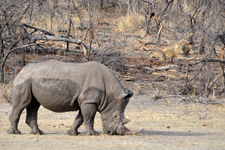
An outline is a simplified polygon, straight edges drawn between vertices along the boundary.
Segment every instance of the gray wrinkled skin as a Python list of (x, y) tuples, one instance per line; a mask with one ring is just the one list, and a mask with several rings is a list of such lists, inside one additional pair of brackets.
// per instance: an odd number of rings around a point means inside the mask
[(27, 115), (26, 116), (26, 123), (31, 127), (31, 134), (44, 134), (38, 127), (37, 122), (37, 112), (40, 106), (41, 105), (47, 109), (56, 112), (76, 111), (80, 110), (71, 128), (68, 132), (69, 135), (79, 135), (78, 129), (83, 122), (85, 125), (86, 135), (99, 135), (94, 129), (94, 118), (97, 111), (101, 113), (104, 133), (110, 134), (125, 135), (138, 133), (130, 131), (123, 125), (130, 121), (124, 117), (124, 112), (125, 108), (133, 94), (131, 91), (126, 92), (112, 71), (105, 66), (97, 62), (77, 63), (66, 63), (52, 60), (42, 63), (30, 64), (24, 67), (14, 80), (12, 91), (12, 111), (9, 118), (11, 125), (10, 129), (6, 132), (10, 134), (20, 134), (18, 128), (18, 124), (22, 111), (26, 108)]

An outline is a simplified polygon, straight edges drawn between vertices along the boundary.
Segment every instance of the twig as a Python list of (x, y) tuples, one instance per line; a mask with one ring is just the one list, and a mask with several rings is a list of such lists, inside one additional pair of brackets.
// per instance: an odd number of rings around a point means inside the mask
[(151, 45), (152, 44), (153, 45), (157, 45), (157, 43), (153, 42), (145, 42), (140, 40), (138, 41), (142, 44), (144, 44), (144, 46)]
[(216, 59), (204, 59), (200, 61), (192, 64), (189, 64), (189, 66), (193, 66), (203, 62), (214, 62), (225, 63), (225, 61), (220, 60)]
[(213, 105), (219, 105), (223, 107), (225, 106), (222, 104), (222, 103), (211, 100), (207, 100), (209, 101), (199, 101), (199, 103), (203, 104), (207, 105), (206, 106), (210, 104)]
[(189, 65), (187, 66), (186, 77), (186, 88), (189, 80), (188, 77), (189, 68)]
[(215, 82), (222, 76), (224, 75), (222, 74), (221, 74), (217, 76), (211, 83), (208, 87), (209, 90)]
[(182, 96), (180, 95), (165, 95), (167, 96), (163, 96), (162, 99), (165, 98), (174, 97), (178, 97), (182, 98)]
[(172, 97), (178, 97), (182, 98), (182, 96), (180, 95), (165, 95), (167, 96), (163, 96), (161, 97), (159, 96), (156, 100), (167, 98)]
[(208, 79), (205, 89), (205, 94), (203, 95), (208, 95), (209, 85), (210, 81), (210, 77), (208, 75)]
[(157, 41), (157, 46), (159, 46), (161, 34), (161, 32), (163, 25), (161, 25), (158, 32)]
[(196, 111), (189, 111), (185, 113), (178, 116), (179, 119), (180, 117), (194, 112)]

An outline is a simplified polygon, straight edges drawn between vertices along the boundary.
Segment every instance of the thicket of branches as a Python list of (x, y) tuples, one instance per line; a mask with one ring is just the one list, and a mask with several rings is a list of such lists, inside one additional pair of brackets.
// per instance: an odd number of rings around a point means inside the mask
[[(186, 66), (186, 82), (185, 87), (180, 94), (187, 94), (194, 91), (195, 94), (208, 96), (214, 89), (219, 88), (220, 93), (224, 92), (225, 85), (224, 64), (225, 62), (223, 53), (224, 49), (222, 47), (225, 43), (225, 2), (221, 0), (131, 0), (44, 0), (2, 0), (0, 3), (0, 60), (1, 82), (4, 82), (4, 67), (7, 59), (10, 54), (15, 51), (23, 53), (23, 65), (25, 65), (25, 59), (26, 51), (29, 51), (33, 46), (37, 46), (37, 41), (43, 40), (59, 41), (63, 41), (67, 43), (67, 47), (64, 52), (68, 49), (70, 43), (75, 43), (81, 46), (84, 51), (84, 56), (88, 61), (94, 58), (92, 45), (93, 40), (97, 40), (95, 35), (98, 33), (102, 18), (118, 18), (122, 16), (128, 16), (134, 14), (145, 17), (143, 25), (136, 27), (135, 31), (144, 30), (146, 39), (151, 36), (157, 37), (152, 41), (159, 45), (166, 38), (176, 41), (190, 33), (194, 33), (194, 52), (196, 54), (195, 62), (191, 63)], [(199, 59), (198, 56), (202, 56), (203, 59)], [(86, 41), (85, 45), (81, 40)], [(81, 34), (77, 33), (81, 30)], [(44, 27), (43, 22), (46, 24)]]

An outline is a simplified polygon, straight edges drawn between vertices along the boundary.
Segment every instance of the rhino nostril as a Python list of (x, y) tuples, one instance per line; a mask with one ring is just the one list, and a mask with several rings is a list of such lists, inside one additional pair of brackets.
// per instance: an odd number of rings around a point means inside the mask
[(107, 134), (111, 134), (111, 131), (108, 131)]

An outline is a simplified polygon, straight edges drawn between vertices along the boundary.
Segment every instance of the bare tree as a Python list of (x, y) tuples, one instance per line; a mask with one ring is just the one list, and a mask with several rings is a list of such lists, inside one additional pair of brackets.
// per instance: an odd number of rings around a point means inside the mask
[(0, 60), (1, 82), (4, 82), (4, 69), (5, 63), (9, 53), (13, 50), (13, 48), (17, 47), (17, 46), (21, 40), (21, 39), (18, 35), (21, 31), (19, 27), (17, 25), (21, 20), (24, 16), (34, 1), (28, 1), (30, 0), (24, 1), (22, 4), (21, 2), (16, 0), (14, 1), (6, 1), (4, 0), (0, 2), (0, 49), (1, 47), (0, 54)]

